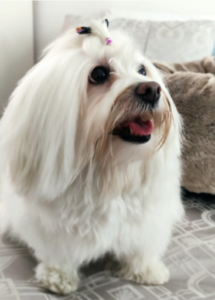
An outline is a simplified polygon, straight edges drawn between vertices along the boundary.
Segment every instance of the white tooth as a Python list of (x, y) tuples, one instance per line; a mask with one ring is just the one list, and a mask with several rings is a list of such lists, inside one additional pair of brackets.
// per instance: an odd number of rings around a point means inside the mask
[(135, 135), (138, 135), (134, 132), (133, 131), (130, 127), (130, 131), (131, 135), (137, 136)]

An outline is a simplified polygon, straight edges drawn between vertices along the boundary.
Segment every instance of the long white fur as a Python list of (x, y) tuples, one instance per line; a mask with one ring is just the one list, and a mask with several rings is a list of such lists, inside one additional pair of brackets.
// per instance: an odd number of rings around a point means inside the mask
[[(175, 106), (156, 69), (141, 53), (128, 36), (118, 31), (108, 32), (113, 42), (106, 47), (101, 35), (80, 36), (73, 30), (61, 37), (49, 47), (44, 57), (24, 78), (13, 93), (0, 124), (1, 193), (0, 208), (0, 232), (8, 232), (33, 249), (36, 257), (40, 263), (36, 271), (37, 277), (47, 287), (54, 292), (66, 294), (77, 288), (78, 282), (77, 270), (82, 264), (94, 260), (108, 252), (112, 252), (121, 263), (121, 270), (116, 274), (130, 280), (150, 284), (160, 284), (168, 280), (168, 271), (160, 261), (169, 243), (173, 226), (182, 216), (183, 210), (180, 198), (180, 135), (181, 121)], [(101, 156), (95, 156), (96, 142), (104, 132), (115, 100), (128, 87), (141, 82), (154, 80), (158, 82), (169, 99), (173, 115), (173, 119), (167, 139), (159, 151), (155, 151), (158, 136), (155, 132), (148, 143), (137, 145), (124, 142), (116, 137), (110, 137), (106, 147)], [(88, 77), (93, 68), (99, 65), (108, 65), (115, 79), (109, 86), (89, 86)], [(147, 77), (140, 75), (137, 71), (141, 63), (147, 68)], [(164, 96), (159, 101), (159, 110), (164, 107)], [(102, 31), (97, 22), (93, 27)]]

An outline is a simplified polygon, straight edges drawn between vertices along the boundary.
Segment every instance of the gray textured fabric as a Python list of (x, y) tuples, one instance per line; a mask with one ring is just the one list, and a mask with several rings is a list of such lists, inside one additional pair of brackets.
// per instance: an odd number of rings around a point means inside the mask
[(141, 286), (112, 277), (108, 271), (104, 271), (102, 263), (89, 266), (82, 271), (86, 274), (81, 281), (80, 288), (75, 292), (65, 297), (60, 297), (45, 291), (35, 279), (33, 270), (36, 264), (29, 252), (27, 248), (5, 238), (0, 238), (0, 300), (52, 300), (56, 299), (79, 300), (154, 300), (158, 299), (167, 300), (195, 300), (199, 299), (214, 300), (215, 298), (215, 197), (208, 202), (201, 200), (189, 199), (185, 200), (186, 215), (185, 219), (179, 224), (175, 230), (171, 245), (166, 254), (164, 260), (170, 269), (171, 275), (170, 282), (162, 286)]

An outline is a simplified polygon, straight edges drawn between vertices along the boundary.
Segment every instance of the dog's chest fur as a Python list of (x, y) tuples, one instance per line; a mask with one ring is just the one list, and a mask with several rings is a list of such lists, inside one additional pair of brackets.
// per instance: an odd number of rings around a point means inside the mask
[[(87, 187), (78, 188), (78, 183), (72, 186), (62, 198), (50, 203), (40, 203), (36, 202), (35, 206), (31, 204), (27, 204), (28, 215), (32, 213), (32, 218), (38, 226), (38, 217), (40, 220), (40, 228), (41, 232), (46, 228), (48, 238), (57, 240), (59, 244), (65, 245), (68, 252), (80, 258), (81, 252), (76, 253), (76, 249), (82, 249), (83, 253), (88, 252), (89, 261), (106, 252), (123, 253), (126, 248), (126, 253), (140, 247), (143, 247), (144, 239), (140, 240), (140, 236), (147, 236), (154, 233), (149, 231), (153, 222), (157, 225), (157, 239), (159, 239), (159, 231), (163, 231), (165, 227), (171, 226), (170, 224), (181, 215), (181, 210), (180, 201), (177, 205), (171, 201), (173, 191), (169, 188), (170, 184), (179, 178), (170, 172), (173, 161), (170, 163), (164, 161), (164, 152), (160, 151), (145, 167), (145, 171), (149, 173), (141, 181), (140, 174), (142, 174), (142, 165), (135, 163), (129, 169), (127, 178), (125, 173), (120, 175), (127, 179), (126, 186), (129, 187), (129, 180), (133, 182), (132, 188), (123, 195), (123, 190), (120, 195), (114, 197), (106, 195), (105, 199), (100, 196), (96, 183), (92, 186), (94, 198), (92, 199)], [(179, 164), (177, 157), (174, 157), (174, 164)], [(170, 175), (164, 179), (165, 172)], [(165, 218), (168, 222), (162, 223)], [(156, 173), (156, 182), (154, 179)], [(137, 184), (135, 188), (134, 181)]]

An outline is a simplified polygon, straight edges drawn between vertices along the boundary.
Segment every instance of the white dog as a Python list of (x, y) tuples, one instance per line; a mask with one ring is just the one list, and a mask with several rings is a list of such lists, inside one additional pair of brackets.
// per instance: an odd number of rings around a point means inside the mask
[(78, 270), (81, 265), (98, 258), (106, 253), (112, 253), (122, 266), (114, 272), (117, 276), (143, 284), (162, 284), (168, 281), (169, 274), (167, 269), (160, 259), (168, 246), (173, 226), (182, 217), (183, 209), (180, 198), (180, 117), (172, 100), (157, 70), (141, 53), (128, 36), (117, 31), (109, 32), (106, 22), (93, 21), (90, 28), (82, 27), (67, 33), (61, 37), (48, 48), (44, 57), (22, 80), (13, 94), (1, 121), (0, 136), (1, 182), (0, 225), (2, 232), (9, 231), (10, 235), (17, 238), (32, 248), (39, 263), (36, 270), (37, 279), (41, 281), (45, 287), (57, 293), (66, 294), (76, 289), (78, 284)]

